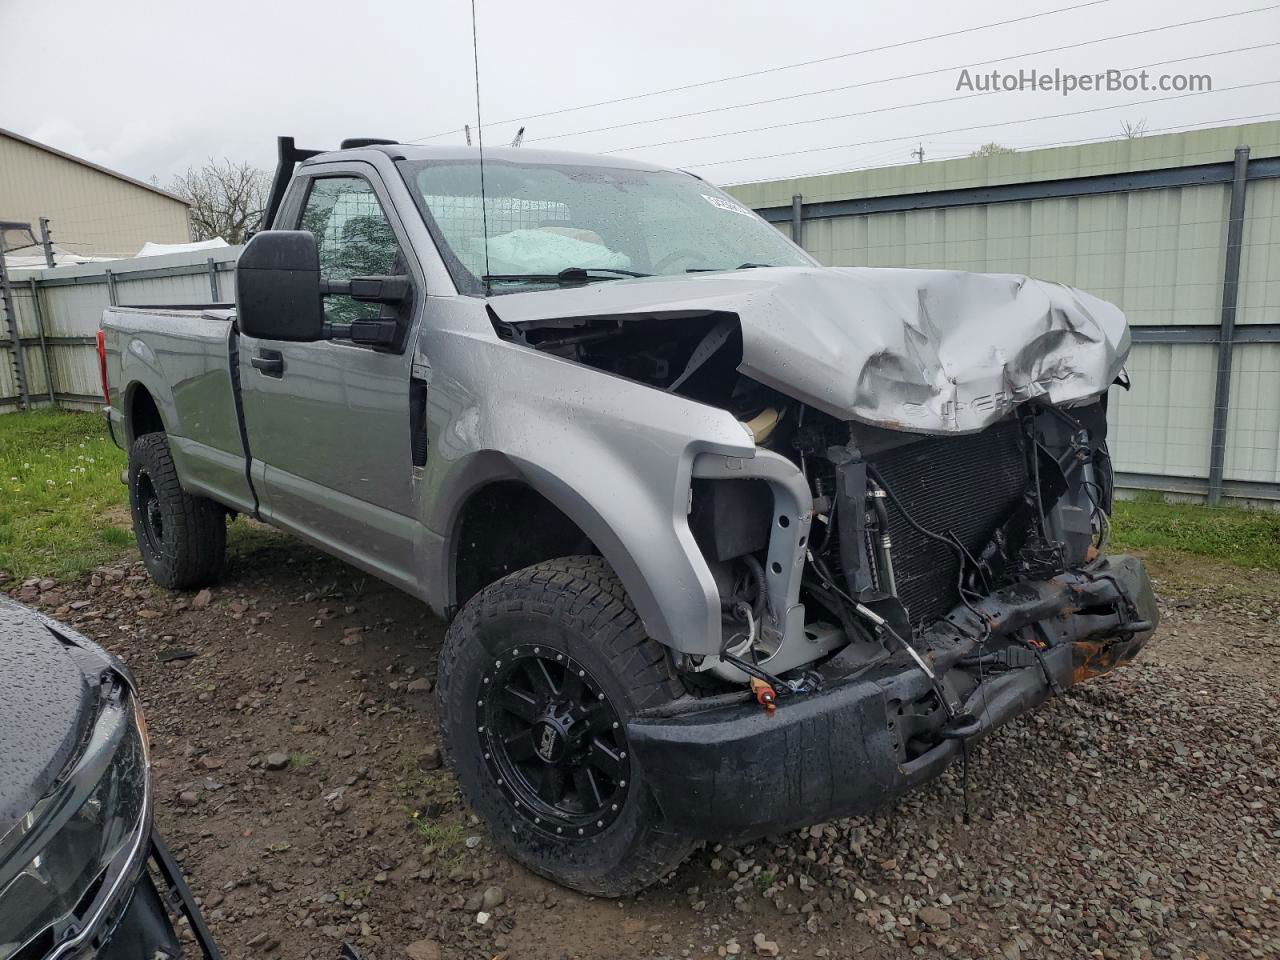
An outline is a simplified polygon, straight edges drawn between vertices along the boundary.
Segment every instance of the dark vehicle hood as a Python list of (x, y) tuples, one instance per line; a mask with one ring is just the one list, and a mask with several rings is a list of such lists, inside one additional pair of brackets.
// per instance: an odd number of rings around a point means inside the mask
[(719, 312), (736, 314), (742, 330), (741, 373), (834, 416), (921, 434), (973, 433), (1004, 417), (1015, 404), (1039, 397), (1059, 406), (1103, 394), (1121, 373), (1131, 342), (1124, 315), (1116, 306), (1075, 288), (1018, 275), (918, 269), (780, 267), (597, 283), (558, 290), (517, 293), (491, 298), (489, 304), (501, 320), (515, 325), (590, 317)]
[(62, 640), (41, 614), (0, 596), (0, 838), (46, 794), (75, 754), (93, 719), (100, 673), (116, 666), (101, 650), (69, 631)]

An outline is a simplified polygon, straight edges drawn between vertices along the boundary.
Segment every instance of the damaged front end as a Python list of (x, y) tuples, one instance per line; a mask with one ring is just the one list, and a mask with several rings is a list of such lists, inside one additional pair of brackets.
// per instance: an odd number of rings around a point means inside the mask
[[(769, 579), (782, 580), (777, 543), (733, 558), (733, 516), (769, 516), (777, 540), (790, 509), (763, 495), (753, 504), (724, 465), (713, 480), (708, 463), (695, 470), (694, 527), (725, 589), (726, 638), (721, 657), (686, 663), (696, 677), (716, 676), (707, 693), (634, 722), (629, 733), (638, 757), (656, 771), (655, 792), (676, 827), (699, 837), (756, 836), (834, 816), (865, 811), (940, 773), (968, 742), (1075, 684), (1131, 660), (1151, 637), (1159, 617), (1150, 581), (1139, 559), (1104, 553), (1112, 484), (1105, 442), (1105, 403), (1100, 399), (1066, 410), (1031, 404), (975, 435), (924, 438), (830, 419), (809, 409), (786, 440), (811, 491), (811, 522), (800, 520), (802, 563), (795, 605), (778, 612)], [(788, 616), (800, 620), (811, 661), (791, 668), (799, 646), (788, 641)], [(734, 680), (751, 684), (754, 701), (723, 694)]]
[[(505, 339), (733, 413), (754, 446), (754, 457), (699, 453), (692, 464), (686, 523), (719, 592), (722, 632), (709, 643), (688, 640), (674, 653), (690, 694), (631, 722), (628, 736), (673, 827), (696, 837), (753, 836), (870, 808), (938, 774), (969, 741), (1065, 689), (1133, 658), (1152, 635), (1158, 616), (1149, 578), (1137, 558), (1105, 554), (1113, 482), (1106, 442), (1106, 389), (1120, 372), (1129, 342), (1117, 310), (1076, 291), (1019, 279), (916, 271), (777, 271), (775, 277), (725, 295), (657, 298), (636, 293), (650, 281), (625, 285), (648, 306), (536, 318), (524, 314), (517, 299), (493, 325)], [(864, 309), (839, 324), (804, 312), (841, 291)], [(778, 346), (789, 321), (793, 337), (811, 333), (814, 347)], [(1001, 345), (989, 345), (993, 316), (1004, 326)], [(833, 372), (833, 356), (848, 359), (844, 381)]]

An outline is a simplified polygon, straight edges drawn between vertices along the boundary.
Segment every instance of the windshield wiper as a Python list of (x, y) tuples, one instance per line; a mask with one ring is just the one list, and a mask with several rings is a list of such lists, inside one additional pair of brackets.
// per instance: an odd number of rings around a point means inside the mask
[(732, 269), (740, 270), (758, 268), (766, 268), (776, 266), (773, 264), (750, 262), (746, 262), (734, 268), (706, 267), (686, 269), (685, 273), (708, 272), (723, 272)]
[(594, 279), (610, 279), (642, 277), (652, 276), (651, 274), (615, 268), (571, 267), (554, 274), (493, 274), (485, 275), (481, 279), (487, 282), (536, 282), (559, 283), (576, 283), (587, 282)]

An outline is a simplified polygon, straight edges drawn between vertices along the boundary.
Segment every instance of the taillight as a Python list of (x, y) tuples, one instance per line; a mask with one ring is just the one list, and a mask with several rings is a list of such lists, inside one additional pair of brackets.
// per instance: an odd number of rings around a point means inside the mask
[(99, 330), (96, 335), (97, 353), (102, 392), (105, 405), (110, 406), (110, 397), (108, 385), (105, 343), (105, 331)]

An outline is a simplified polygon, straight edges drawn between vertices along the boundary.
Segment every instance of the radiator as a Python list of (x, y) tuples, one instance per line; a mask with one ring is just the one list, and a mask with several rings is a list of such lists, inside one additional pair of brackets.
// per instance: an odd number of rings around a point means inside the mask
[[(923, 439), (869, 458), (897, 499), (922, 527), (939, 534), (953, 533), (976, 556), (1017, 504), (1028, 482), (1026, 459), (1019, 445), (1019, 423), (1014, 420), (997, 424), (978, 434)], [(954, 550), (921, 534), (906, 521), (901, 511), (891, 501), (888, 505), (893, 562), (898, 593), (915, 626), (947, 614), (960, 600), (957, 584), (959, 563)]]

